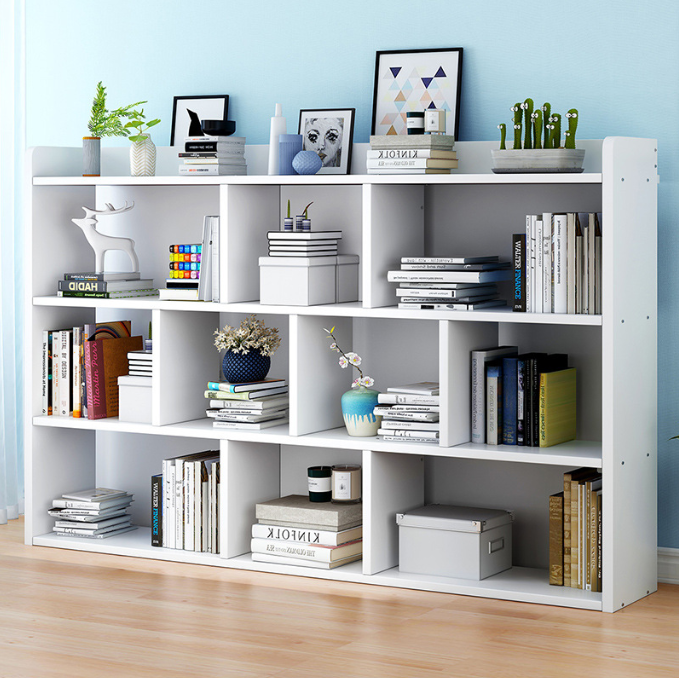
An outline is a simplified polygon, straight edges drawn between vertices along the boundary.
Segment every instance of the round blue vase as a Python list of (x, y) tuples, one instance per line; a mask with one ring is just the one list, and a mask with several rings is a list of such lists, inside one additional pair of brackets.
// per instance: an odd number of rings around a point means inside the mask
[(293, 157), (292, 165), (293, 169), (300, 175), (312, 175), (317, 173), (322, 167), (322, 161), (319, 155), (313, 151), (301, 151)]
[(346, 392), (341, 396), (341, 407), (348, 435), (365, 437), (370, 436), (376, 436), (381, 423), (381, 416), (376, 416), (373, 411), (378, 402), (378, 392), (362, 386)]
[(224, 356), (222, 366), (223, 375), (227, 382), (234, 383), (260, 381), (266, 377), (269, 371), (271, 363), (271, 356), (263, 356), (257, 351), (251, 351), (248, 354), (244, 354), (227, 351)]

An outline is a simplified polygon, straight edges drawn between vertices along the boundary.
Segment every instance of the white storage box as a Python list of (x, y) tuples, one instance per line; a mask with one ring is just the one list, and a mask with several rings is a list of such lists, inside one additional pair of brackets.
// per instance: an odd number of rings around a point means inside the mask
[(342, 255), (326, 257), (259, 257), (260, 277), (260, 304), (303, 306), (336, 303), (340, 301), (356, 301), (358, 297), (358, 255)]
[(119, 397), (119, 421), (151, 424), (152, 416), (152, 377), (144, 377), (125, 375), (118, 377)]
[(482, 580), (512, 567), (512, 514), (502, 510), (440, 505), (426, 506), (395, 516), (399, 527), (399, 570), (404, 572), (476, 580)]

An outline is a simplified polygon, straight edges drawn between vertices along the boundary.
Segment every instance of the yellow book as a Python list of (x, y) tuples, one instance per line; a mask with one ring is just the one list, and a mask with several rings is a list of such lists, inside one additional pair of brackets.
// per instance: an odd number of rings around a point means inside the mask
[(541, 373), (540, 378), (539, 409), (540, 447), (550, 447), (576, 438), (576, 368), (570, 368), (563, 370)]

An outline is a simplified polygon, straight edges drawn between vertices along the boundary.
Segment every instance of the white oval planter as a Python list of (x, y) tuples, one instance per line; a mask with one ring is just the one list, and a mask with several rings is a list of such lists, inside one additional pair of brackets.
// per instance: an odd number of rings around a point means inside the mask
[(146, 134), (144, 140), (133, 142), (130, 148), (130, 154), (131, 176), (154, 176), (156, 167), (156, 148), (149, 134)]
[(494, 173), (547, 173), (551, 172), (578, 173), (583, 171), (583, 165), (585, 150), (561, 148), (557, 149), (510, 149), (504, 150), (492, 149), (491, 153), (493, 165), (492, 169)]

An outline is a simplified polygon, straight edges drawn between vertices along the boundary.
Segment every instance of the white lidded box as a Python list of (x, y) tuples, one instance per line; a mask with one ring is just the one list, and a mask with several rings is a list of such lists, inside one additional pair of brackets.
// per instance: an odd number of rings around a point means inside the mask
[(404, 513), (397, 514), (396, 519), (399, 529), (399, 570), (404, 572), (476, 580), (482, 580), (512, 567), (512, 514), (503, 510), (432, 504)]
[(119, 397), (119, 421), (151, 424), (152, 420), (152, 378), (136, 376), (125, 375), (118, 377)]

